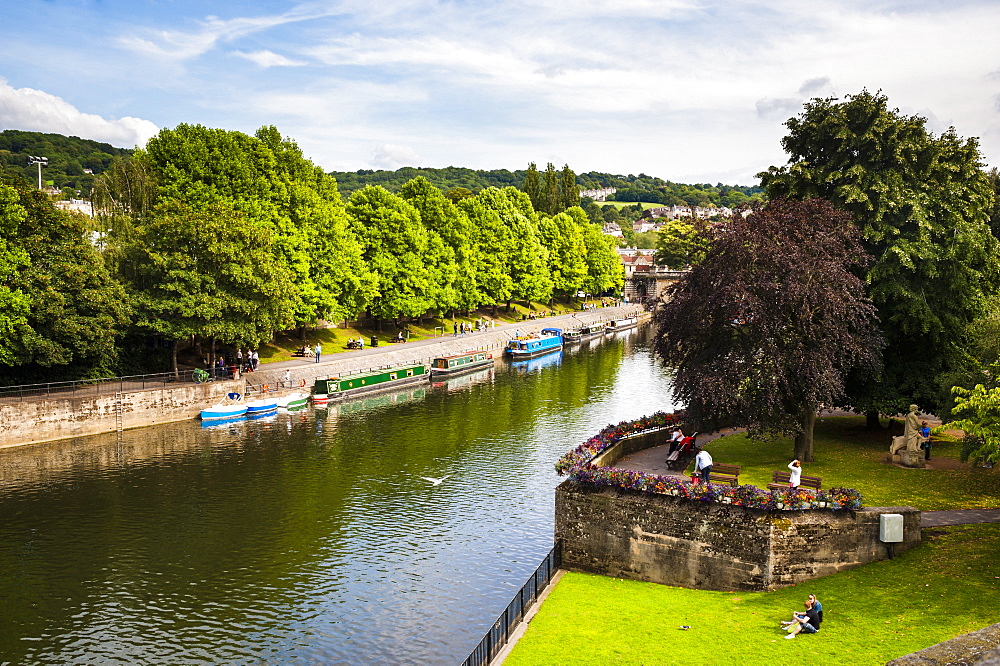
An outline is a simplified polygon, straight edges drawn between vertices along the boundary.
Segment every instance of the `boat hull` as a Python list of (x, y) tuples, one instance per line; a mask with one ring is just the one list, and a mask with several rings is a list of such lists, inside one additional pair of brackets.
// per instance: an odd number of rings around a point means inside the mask
[(635, 317), (623, 319), (610, 321), (606, 328), (606, 332), (615, 332), (634, 328), (639, 324)]
[(414, 365), (383, 369), (352, 375), (316, 380), (314, 387), (314, 403), (317, 396), (326, 395), (328, 401), (340, 400), (347, 397), (358, 394), (392, 390), (403, 385), (425, 382), (430, 378), (430, 372), (425, 364)]
[(247, 410), (247, 405), (229, 405), (227, 406), (219, 406), (205, 409), (201, 411), (200, 415), (201, 419), (205, 421), (237, 418), (246, 414)]
[(264, 400), (260, 400), (248, 403), (246, 412), (248, 416), (259, 414), (265, 414), (277, 410), (278, 404), (276, 399), (268, 399)]

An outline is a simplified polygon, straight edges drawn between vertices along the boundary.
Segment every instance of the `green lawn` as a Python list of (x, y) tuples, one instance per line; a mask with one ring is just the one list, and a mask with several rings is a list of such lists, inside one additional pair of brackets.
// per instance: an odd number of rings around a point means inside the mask
[[(505, 664), (637, 664), (877, 664), (999, 621), (1000, 585), (1000, 524), (924, 529), (922, 545), (898, 557), (773, 592), (748, 593), (703, 591), (568, 572), (554, 589)], [(824, 488), (841, 485), (860, 489), (868, 506), (912, 505), (923, 510), (1000, 507), (1000, 472), (957, 464), (959, 443), (936, 443), (932, 456), (951, 460), (954, 470), (905, 470), (883, 462), (891, 437), (898, 429), (869, 432), (862, 417), (822, 418), (817, 424), (814, 463), (804, 464), (804, 474), (822, 477)], [(713, 441), (708, 447), (716, 461), (743, 465), (740, 482), (766, 486), (772, 470), (784, 470), (793, 449), (790, 440), (756, 444), (740, 434)], [(808, 593), (815, 593), (824, 603), (824, 624), (820, 634), (785, 640), (777, 624), (799, 608)]]
[[(769, 593), (703, 591), (568, 572), (551, 593), (504, 666), (559, 664), (585, 665), (724, 664), (878, 664), (999, 621), (996, 608), (1000, 599), (1000, 525), (989, 524), (924, 530), (924, 544), (898, 557)], [(777, 624), (799, 608), (809, 592), (817, 595), (824, 604), (824, 621), (820, 633), (787, 640)]]
[[(843, 486), (856, 488), (862, 492), (866, 506), (913, 506), (922, 510), (1000, 507), (1000, 474), (995, 470), (962, 466), (952, 470), (904, 469), (884, 462), (893, 434), (901, 434), (901, 427), (897, 422), (893, 428), (873, 432), (865, 429), (863, 417), (834, 417), (817, 420), (815, 443), (815, 462), (803, 464), (803, 474), (822, 477), (824, 488)], [(764, 443), (754, 442), (744, 435), (731, 435), (711, 442), (707, 447), (716, 462), (742, 465), (740, 483), (766, 487), (773, 470), (785, 470), (794, 449), (790, 440)], [(932, 457), (958, 460), (960, 442), (934, 442)]]
[[(625, 202), (611, 201), (609, 202), (596, 202), (600, 206), (611, 206), (620, 209), (626, 207), (634, 206), (637, 202)], [(640, 202), (643, 210), (654, 208), (664, 207), (665, 204), (653, 202)]]

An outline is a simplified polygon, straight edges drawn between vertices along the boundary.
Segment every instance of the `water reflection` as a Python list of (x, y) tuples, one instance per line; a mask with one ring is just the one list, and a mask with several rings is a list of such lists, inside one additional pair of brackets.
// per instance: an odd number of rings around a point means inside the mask
[[(563, 354), (560, 365), (522, 374), (502, 365), (408, 390), (203, 429), (195, 420), (127, 432), (120, 446), (113, 438), (91, 438), (7, 450), (0, 455), (0, 596), (0, 662), (31, 663), (245, 663), (299, 661), (330, 663), (454, 663), (464, 658), (551, 546), (554, 459), (606, 424), (668, 407), (668, 379), (650, 360), (643, 334), (600, 341)], [(421, 477), (448, 478), (434, 486)]]

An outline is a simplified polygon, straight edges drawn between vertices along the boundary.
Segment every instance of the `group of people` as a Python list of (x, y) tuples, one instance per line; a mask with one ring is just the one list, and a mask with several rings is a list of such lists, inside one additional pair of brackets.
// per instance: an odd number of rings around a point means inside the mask
[(802, 611), (793, 612), (792, 619), (781, 622), (780, 626), (787, 631), (786, 639), (792, 639), (799, 633), (809, 634), (818, 633), (823, 617), (823, 608), (822, 604), (814, 594), (810, 594), (804, 605), (806, 610)]
[(495, 328), (495, 321), (487, 319), (480, 318), (475, 321), (475, 328), (470, 322), (454, 322), (454, 335), (459, 336), (457, 335), (471, 334), (475, 330), (476, 332), (488, 330)]
[(346, 345), (347, 349), (364, 349), (364, 341), (363, 337), (358, 336), (360, 337), (356, 340), (352, 338), (348, 338)]
[(236, 364), (241, 372), (255, 372), (259, 364), (259, 357), (257, 351), (252, 351), (248, 349), (244, 357), (243, 350), (238, 348), (236, 352)]

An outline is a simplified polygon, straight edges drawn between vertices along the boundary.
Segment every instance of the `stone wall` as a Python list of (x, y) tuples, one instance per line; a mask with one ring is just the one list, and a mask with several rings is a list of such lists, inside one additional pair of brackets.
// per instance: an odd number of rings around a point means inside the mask
[(912, 507), (888, 507), (849, 511), (763, 511), (721, 504), (695, 502), (680, 498), (565, 481), (556, 489), (555, 536), (562, 544), (563, 567), (567, 569), (693, 588), (721, 590), (771, 590), (889, 557), (889, 546), (879, 541), (879, 514), (900, 512), (904, 517), (904, 542), (893, 546), (897, 554), (920, 544), (920, 512)]

